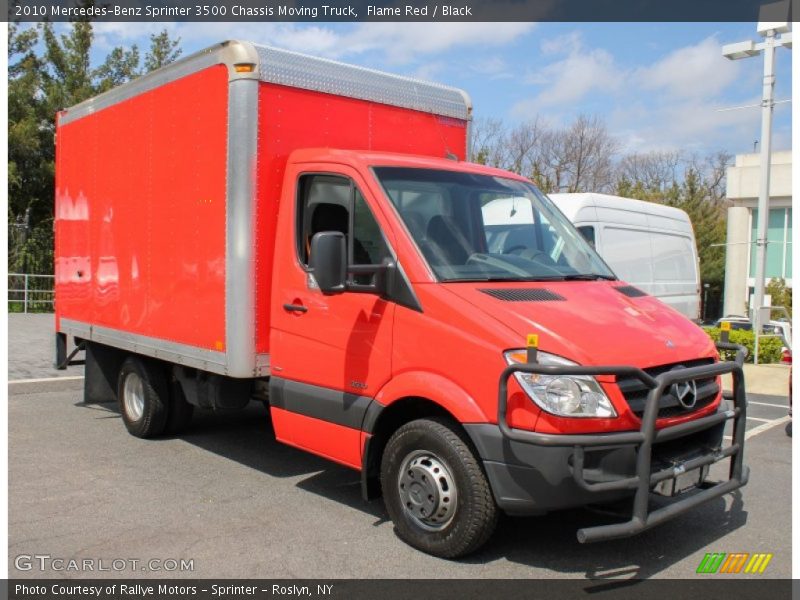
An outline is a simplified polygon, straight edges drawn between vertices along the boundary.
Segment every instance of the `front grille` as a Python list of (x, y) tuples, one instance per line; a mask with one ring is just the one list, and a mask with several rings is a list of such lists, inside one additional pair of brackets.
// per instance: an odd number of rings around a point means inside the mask
[[(660, 399), (658, 414), (658, 419), (680, 416), (694, 412), (710, 405), (715, 399), (719, 392), (719, 386), (715, 376), (695, 380), (697, 388), (696, 404), (688, 409), (682, 406), (669, 387)], [(632, 377), (620, 377), (617, 381), (618, 386), (633, 413), (640, 419), (643, 415), (649, 389), (641, 381)], [(706, 365), (715, 363), (713, 358), (706, 358), (659, 366), (643, 370), (654, 377), (674, 369), (683, 367), (687, 368)]]
[(539, 302), (544, 301), (563, 301), (566, 299), (559, 294), (543, 288), (501, 288), (497, 289), (480, 289), (480, 291), (502, 301), (520, 302), (525, 301)]

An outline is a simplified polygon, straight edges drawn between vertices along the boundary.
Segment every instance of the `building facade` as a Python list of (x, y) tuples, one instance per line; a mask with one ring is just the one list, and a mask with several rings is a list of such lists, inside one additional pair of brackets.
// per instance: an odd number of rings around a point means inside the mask
[[(724, 308), (724, 315), (747, 315), (751, 297), (753, 293), (756, 267), (756, 248), (758, 213), (758, 200), (760, 177), (760, 154), (744, 154), (736, 156), (734, 165), (727, 169), (727, 198), (733, 204), (728, 208)], [(792, 201), (791, 150), (772, 153), (770, 181), (770, 193), (766, 274), (767, 280), (774, 278), (784, 278), (788, 287), (792, 287)]]

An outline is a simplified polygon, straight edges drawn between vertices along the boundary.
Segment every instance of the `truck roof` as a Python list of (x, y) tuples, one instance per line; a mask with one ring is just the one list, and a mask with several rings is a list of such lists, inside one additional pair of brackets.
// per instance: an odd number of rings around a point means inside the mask
[(321, 58), (245, 41), (231, 40), (214, 45), (62, 111), (58, 117), (61, 125), (111, 106), (135, 96), (214, 65), (222, 64), (228, 67), (229, 79), (256, 79), (260, 81), (391, 105), (462, 120), (470, 120), (472, 112), (471, 100), (466, 92), (457, 88)]

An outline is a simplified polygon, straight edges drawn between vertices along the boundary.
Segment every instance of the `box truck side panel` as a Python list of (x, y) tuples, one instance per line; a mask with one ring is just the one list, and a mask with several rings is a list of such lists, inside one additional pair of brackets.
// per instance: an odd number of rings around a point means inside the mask
[(58, 164), (56, 186), (56, 287), (57, 317), (214, 351), (225, 350), (225, 249), (228, 74), (226, 67), (218, 64), (58, 126)]
[(278, 203), (280, 198), (287, 158), (295, 149), (321, 147), (344, 149), (394, 152), (443, 158), (451, 155), (465, 161), (467, 150), (467, 129), (468, 121), (371, 101), (263, 82), (259, 86), (259, 130), (257, 176), (257, 204), (256, 315), (256, 352), (263, 353), (269, 352), (270, 308), (273, 254)]

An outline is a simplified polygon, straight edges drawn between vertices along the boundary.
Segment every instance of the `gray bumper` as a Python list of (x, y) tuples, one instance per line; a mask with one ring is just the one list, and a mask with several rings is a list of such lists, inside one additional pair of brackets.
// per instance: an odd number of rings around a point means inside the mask
[[(523, 516), (543, 514), (551, 511), (613, 501), (634, 495), (634, 489), (600, 491), (589, 491), (575, 481), (575, 447), (542, 446), (506, 439), (498, 426), (490, 424), (473, 424), (464, 426), (481, 457), (498, 506), (510, 515)], [(636, 475), (637, 447), (625, 445), (587, 449), (584, 455), (584, 476), (591, 484), (626, 479)], [(676, 439), (672, 443), (654, 444), (652, 470), (657, 471), (678, 460), (687, 460), (699, 454), (699, 448), (715, 449), (722, 445), (724, 423), (718, 423), (710, 428)]]
[[(534, 361), (509, 365), (502, 373), (499, 380), (497, 425), (484, 424), (467, 427), (481, 455), (498, 504), (511, 514), (534, 514), (549, 510), (601, 502), (633, 495), (631, 517), (624, 522), (579, 529), (577, 535), (579, 542), (591, 542), (632, 536), (690, 510), (703, 503), (740, 488), (748, 482), (749, 472), (743, 461), (746, 400), (742, 365), (747, 352), (744, 347), (720, 341), (718, 349), (736, 351), (735, 361), (672, 370), (653, 377), (641, 369), (628, 366), (576, 366), (542, 365)], [(596, 434), (551, 434), (515, 429), (507, 421), (508, 378), (516, 372), (556, 375), (607, 375), (636, 377), (649, 390), (639, 430)], [(733, 407), (721, 406), (717, 412), (662, 429), (655, 428), (661, 398), (669, 387), (677, 383), (723, 375), (730, 372), (733, 382)], [(705, 468), (724, 459), (730, 459), (728, 480), (709, 485), (704, 483), (698, 490), (676, 496), (665, 506), (651, 510), (649, 499), (653, 489), (662, 482), (676, 479), (683, 473)], [(722, 449), (722, 433), (727, 420), (733, 423), (732, 443)]]

